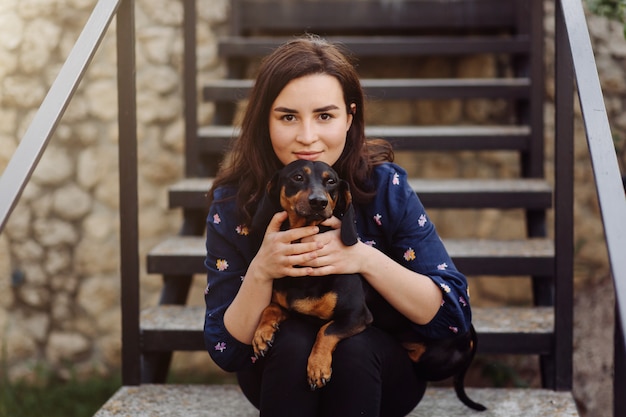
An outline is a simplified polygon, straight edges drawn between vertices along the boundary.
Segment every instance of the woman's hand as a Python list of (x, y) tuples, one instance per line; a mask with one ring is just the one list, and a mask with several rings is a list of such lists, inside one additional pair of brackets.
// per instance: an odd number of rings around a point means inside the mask
[(334, 274), (347, 274), (360, 272), (359, 251), (361, 243), (351, 246), (344, 245), (340, 237), (341, 220), (333, 216), (321, 224), (333, 229), (302, 240), (308, 242), (316, 242), (321, 246), (316, 252), (316, 257), (301, 265), (314, 269), (307, 275), (320, 276)]
[[(295, 267), (299, 265), (305, 266), (318, 256), (318, 250), (323, 247), (323, 242), (309, 239), (320, 231), (317, 226), (308, 226), (284, 231), (280, 230), (281, 225), (287, 218), (287, 213), (283, 211), (274, 215), (267, 228), (261, 247), (249, 267), (249, 271), (254, 271), (254, 276), (259, 280), (267, 281), (288, 276), (293, 277), (311, 275), (313, 271), (313, 267)], [(301, 241), (299, 244), (291, 242)]]

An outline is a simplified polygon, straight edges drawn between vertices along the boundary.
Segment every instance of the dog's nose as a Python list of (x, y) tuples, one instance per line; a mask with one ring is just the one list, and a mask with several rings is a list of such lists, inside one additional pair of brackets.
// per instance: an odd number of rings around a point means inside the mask
[(328, 202), (327, 198), (321, 196), (311, 195), (309, 198), (309, 204), (312, 209), (316, 211), (320, 211), (326, 208), (328, 204)]

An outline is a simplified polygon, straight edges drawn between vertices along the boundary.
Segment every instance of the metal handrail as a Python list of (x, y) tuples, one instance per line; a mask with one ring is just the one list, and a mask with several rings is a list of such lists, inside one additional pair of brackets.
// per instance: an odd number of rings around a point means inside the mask
[(580, 0), (561, 0), (564, 18), (570, 44), (575, 46), (571, 50), (580, 103), (584, 122), (603, 223), (612, 275), (615, 286), (619, 314), (622, 322), (626, 322), (626, 258), (623, 251), (626, 246), (626, 200), (614, 145), (605, 106), (590, 39), (588, 33), (584, 12)]
[(99, 0), (90, 16), (74, 46), (15, 151), (0, 179), (0, 234), (4, 228), (23, 191), (46, 148), (48, 143), (77, 88), (106, 32), (111, 21), (117, 10), (120, 0)]
[[(619, 392), (618, 387), (624, 387), (626, 375), (624, 370), (626, 335), (622, 326), (626, 323), (626, 259), (624, 252), (626, 245), (626, 200), (611, 132), (583, 7), (581, 0), (559, 0), (557, 4), (556, 23), (557, 34), (556, 47), (558, 57), (566, 49), (571, 56), (571, 62), (576, 82), (593, 170), (615, 292), (616, 304), (615, 358), (616, 362), (614, 378), (614, 415), (620, 415), (626, 405), (623, 392)], [(557, 84), (560, 77), (568, 78), (565, 68), (561, 74), (557, 73)], [(557, 159), (560, 151), (556, 150)]]

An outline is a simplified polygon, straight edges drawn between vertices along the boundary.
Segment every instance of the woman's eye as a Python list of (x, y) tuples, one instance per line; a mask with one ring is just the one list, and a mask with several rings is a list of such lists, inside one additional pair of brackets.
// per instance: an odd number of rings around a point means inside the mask
[(333, 116), (327, 113), (324, 113), (320, 115), (320, 119), (323, 120), (330, 120), (332, 117)]
[(285, 121), (290, 122), (294, 120), (295, 120), (295, 116), (291, 114), (286, 114), (288, 115), (283, 115), (282, 118)]

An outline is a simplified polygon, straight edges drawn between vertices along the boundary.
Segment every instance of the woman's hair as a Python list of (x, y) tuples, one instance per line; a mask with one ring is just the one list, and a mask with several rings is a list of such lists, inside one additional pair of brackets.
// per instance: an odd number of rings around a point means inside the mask
[[(333, 167), (341, 178), (349, 182), (354, 202), (365, 202), (372, 198), (375, 192), (368, 184), (368, 178), (374, 165), (393, 160), (393, 153), (388, 142), (381, 140), (365, 140), (364, 105), (363, 92), (358, 75), (353, 65), (337, 47), (317, 36), (306, 36), (283, 44), (261, 62), (257, 78), (251, 92), (242, 123), (240, 136), (232, 142), (230, 161), (222, 166), (209, 192), (209, 202), (213, 201), (213, 192), (217, 187), (228, 185), (237, 186), (237, 202), (244, 224), (249, 224), (267, 184), (274, 173), (283, 166), (275, 154), (269, 136), (269, 118), (271, 105), (286, 85), (294, 79), (313, 74), (325, 74), (335, 77), (341, 85), (347, 111), (352, 113), (353, 119), (347, 134), (345, 148)], [(350, 110), (353, 102), (356, 106), (355, 110)]]

